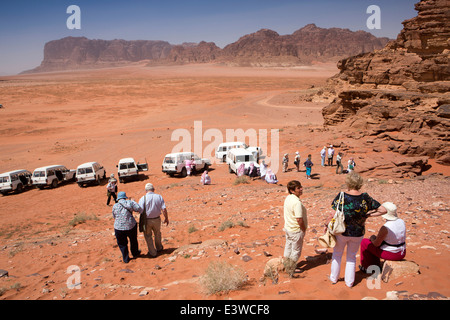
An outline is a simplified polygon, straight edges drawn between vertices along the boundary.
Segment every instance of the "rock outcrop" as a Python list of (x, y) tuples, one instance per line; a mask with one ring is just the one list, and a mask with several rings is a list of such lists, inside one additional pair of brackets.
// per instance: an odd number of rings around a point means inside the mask
[(39, 67), (30, 71), (32, 72), (44, 72), (60, 70), (77, 69), (93, 67), (112, 66), (125, 63), (136, 62), (144, 60), (157, 60), (167, 58), (173, 46), (164, 41), (149, 41), (139, 40), (135, 41), (115, 40), (110, 41), (102, 40), (91, 40), (84, 37), (67, 37), (62, 39), (51, 41), (45, 44), (44, 51), (44, 59)]
[(449, 57), (450, 47), (450, 6), (447, 0), (422, 0), (414, 6), (419, 13), (416, 17), (403, 22), (404, 27), (395, 41), (391, 41), (381, 50), (354, 56), (339, 61), (338, 66), (340, 72), (329, 80), (329, 92), (334, 93), (336, 97), (332, 103), (322, 110), (326, 126), (340, 126), (361, 132), (366, 136), (372, 136), (376, 139), (391, 140), (393, 151), (412, 156), (426, 156), (436, 159), (438, 163), (450, 165), (449, 129), (450, 79)]
[(336, 61), (342, 58), (352, 55), (371, 51), (376, 49), (380, 49), (390, 40), (387, 38), (377, 38), (369, 33), (362, 31), (353, 32), (348, 29), (334, 28), (327, 29), (318, 27), (314, 24), (310, 24), (289, 35), (280, 36), (277, 32), (267, 29), (263, 29), (255, 33), (244, 36), (236, 42), (226, 46), (223, 50), (222, 60), (238, 65), (265, 66), (272, 66), (277, 65), (286, 66), (304, 64), (309, 64), (315, 61)]
[(336, 62), (344, 57), (381, 48), (388, 42), (388, 38), (377, 38), (369, 33), (362, 31), (353, 32), (347, 29), (331, 28), (332, 29), (319, 28), (312, 24), (306, 26), (290, 35), (281, 36), (275, 31), (264, 29), (252, 34), (247, 35), (222, 49), (212, 42), (186, 43), (179, 45), (173, 45), (164, 41), (91, 40), (84, 37), (68, 37), (46, 43), (44, 50), (44, 59), (39, 67), (26, 72), (44, 72), (48, 71), (107, 67), (142, 61), (147, 61), (151, 64), (167, 64), (208, 63), (212, 62), (243, 66), (288, 66), (309, 64), (315, 61), (331, 61)]

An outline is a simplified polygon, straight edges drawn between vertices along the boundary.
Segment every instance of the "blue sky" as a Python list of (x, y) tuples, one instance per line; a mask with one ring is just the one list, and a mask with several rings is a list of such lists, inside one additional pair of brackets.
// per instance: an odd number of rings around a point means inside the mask
[[(13, 74), (38, 66), (43, 58), (43, 49), (46, 42), (69, 36), (84, 36), (91, 39), (162, 40), (175, 44), (190, 42), (211, 41), (222, 47), (236, 41), (243, 35), (255, 32), (263, 28), (271, 29), (281, 34), (290, 34), (308, 24), (313, 23), (322, 28), (338, 27), (370, 32), (377, 36), (395, 38), (402, 28), (402, 21), (417, 16), (413, 6), (419, 0), (239, 0), (192, 0), (176, 1), (130, 0), (126, 1), (104, 0), (18, 0), (0, 2), (0, 75)], [(69, 30), (65, 24), (70, 15), (65, 12), (70, 5), (78, 5), (81, 10), (81, 30)], [(365, 12), (370, 5), (378, 5), (381, 10), (381, 30), (369, 30), (365, 24), (370, 15)]]

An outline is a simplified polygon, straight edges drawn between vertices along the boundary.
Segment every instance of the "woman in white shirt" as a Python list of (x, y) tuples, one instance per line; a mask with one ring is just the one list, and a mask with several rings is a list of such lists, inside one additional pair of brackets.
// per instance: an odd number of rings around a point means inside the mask
[(397, 207), (392, 202), (386, 202), (381, 205), (387, 209), (387, 214), (381, 216), (387, 221), (380, 229), (377, 236), (373, 235), (368, 239), (363, 239), (361, 243), (360, 252), (361, 261), (360, 270), (365, 271), (372, 265), (380, 266), (380, 258), (386, 260), (398, 261), (404, 259), (406, 252), (406, 246), (405, 242), (406, 236), (406, 227), (404, 221), (397, 216)]

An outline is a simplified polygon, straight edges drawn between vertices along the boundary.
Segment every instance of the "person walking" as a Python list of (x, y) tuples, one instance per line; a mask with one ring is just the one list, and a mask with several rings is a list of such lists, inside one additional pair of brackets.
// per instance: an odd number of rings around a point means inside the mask
[(107, 185), (107, 203), (105, 203), (109, 206), (110, 205), (111, 197), (114, 199), (115, 203), (117, 203), (117, 192), (118, 190), (117, 181), (114, 176), (114, 174), (111, 174), (110, 178)]
[(117, 203), (113, 206), (112, 211), (113, 218), (115, 219), (114, 228), (117, 243), (122, 255), (123, 262), (128, 263), (130, 260), (128, 246), (128, 238), (130, 242), (130, 248), (133, 258), (139, 257), (141, 252), (139, 249), (137, 237), (137, 223), (132, 213), (137, 212), (142, 213), (142, 208), (134, 200), (128, 200), (125, 192), (119, 192), (117, 198)]
[(285, 265), (293, 266), (289, 273), (292, 275), (295, 270), (297, 262), (301, 255), (304, 237), (308, 225), (307, 216), (307, 211), (300, 199), (303, 192), (302, 184), (297, 180), (293, 180), (287, 183), (287, 188), (289, 195), (285, 198), (284, 205), (284, 229), (286, 241), (284, 251)]
[[(345, 218), (346, 229), (342, 234), (336, 235), (336, 244), (333, 250), (331, 268), (330, 280), (333, 284), (337, 283), (340, 271), (342, 256), (345, 248), (347, 247), (345, 274), (345, 284), (349, 287), (353, 286), (355, 278), (356, 255), (365, 232), (365, 222), (367, 217), (385, 214), (387, 211), (381, 204), (366, 193), (362, 193), (360, 190), (363, 184), (363, 179), (357, 172), (347, 175), (345, 182), (348, 189), (344, 193), (344, 199), (343, 210)], [(332, 209), (335, 210), (343, 205), (339, 202), (340, 196), (340, 192), (332, 202)], [(332, 211), (325, 225), (325, 231), (334, 214)]]
[[(338, 152), (336, 159), (336, 166), (337, 164), (336, 170), (336, 174), (340, 174), (344, 173), (343, 172), (342, 157), (342, 152)], [(340, 173), (339, 173), (339, 169), (340, 169)]]
[(366, 272), (369, 267), (373, 265), (380, 267), (380, 258), (385, 260), (398, 261), (404, 259), (406, 252), (406, 228), (405, 223), (402, 219), (398, 218), (396, 205), (391, 202), (386, 202), (381, 205), (387, 210), (387, 213), (381, 216), (386, 222), (380, 229), (377, 235), (373, 235), (368, 239), (366, 238), (362, 240), (360, 252), (361, 265), (359, 267), (361, 271)]
[(164, 222), (168, 227), (169, 223), (169, 219), (165, 203), (162, 196), (158, 194), (154, 193), (155, 189), (151, 183), (147, 183), (145, 187), (146, 194), (139, 200), (139, 205), (145, 210), (147, 218), (146, 221), (146, 226), (144, 234), (148, 249), (148, 254), (152, 257), (156, 257), (158, 252), (163, 250), (163, 246), (161, 240), (161, 220), (160, 215), (163, 214), (165, 219)]

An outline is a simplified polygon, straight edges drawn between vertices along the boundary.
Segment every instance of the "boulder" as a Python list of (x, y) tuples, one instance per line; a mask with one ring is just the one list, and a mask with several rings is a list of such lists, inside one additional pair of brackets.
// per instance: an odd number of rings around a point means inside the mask
[(412, 275), (420, 273), (419, 265), (411, 261), (404, 260), (400, 261), (385, 261), (382, 272), (381, 279), (386, 283), (390, 281), (390, 280), (394, 280), (400, 277), (405, 276)]

